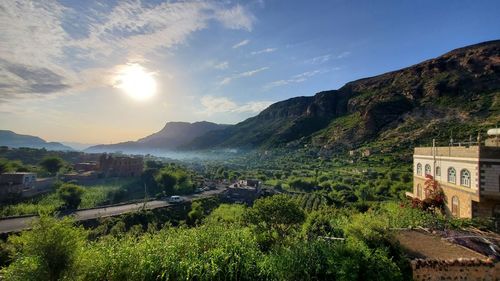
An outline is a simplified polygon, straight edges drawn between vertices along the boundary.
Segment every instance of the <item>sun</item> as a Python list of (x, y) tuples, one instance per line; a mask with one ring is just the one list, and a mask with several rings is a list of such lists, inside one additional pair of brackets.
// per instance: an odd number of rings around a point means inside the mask
[(150, 98), (155, 95), (157, 86), (154, 77), (154, 73), (148, 71), (143, 67), (139, 64), (135, 63), (130, 63), (120, 68), (120, 69), (116, 74), (114, 78), (114, 86), (124, 91), (127, 95), (136, 100), (142, 101)]

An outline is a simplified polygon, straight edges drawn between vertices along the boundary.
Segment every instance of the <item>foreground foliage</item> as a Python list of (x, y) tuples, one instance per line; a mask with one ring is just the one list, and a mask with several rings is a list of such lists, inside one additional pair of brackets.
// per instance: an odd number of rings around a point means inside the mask
[(8, 244), (13, 246), (11, 264), (1, 272), (6, 280), (255, 280), (405, 280), (409, 278), (409, 269), (403, 253), (394, 241), (391, 229), (399, 227), (436, 225), (444, 219), (422, 211), (394, 203), (377, 204), (362, 214), (354, 209), (324, 207), (308, 213), (303, 211), (293, 197), (275, 196), (259, 200), (251, 208), (238, 205), (222, 205), (204, 218), (205, 214), (199, 204), (191, 208), (196, 212), (196, 227), (181, 226), (173, 227), (167, 223), (160, 230), (129, 227), (100, 237), (88, 238), (88, 232), (66, 220), (59, 220), (43, 216), (32, 230), (10, 238)]

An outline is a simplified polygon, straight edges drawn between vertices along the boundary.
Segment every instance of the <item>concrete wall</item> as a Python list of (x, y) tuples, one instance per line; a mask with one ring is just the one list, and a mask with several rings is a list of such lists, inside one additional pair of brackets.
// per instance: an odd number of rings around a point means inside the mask
[(500, 280), (500, 263), (495, 263), (490, 260), (468, 259), (446, 260), (426, 260), (418, 259), (411, 262), (413, 274), (413, 280), (417, 281), (448, 280), (476, 280), (495, 281)]

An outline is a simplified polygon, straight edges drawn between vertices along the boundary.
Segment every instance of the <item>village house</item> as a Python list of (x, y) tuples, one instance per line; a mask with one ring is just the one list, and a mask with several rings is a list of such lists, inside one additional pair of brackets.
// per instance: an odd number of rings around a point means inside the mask
[(75, 163), (73, 166), (74, 170), (81, 173), (83, 172), (96, 171), (99, 169), (98, 163), (93, 161), (88, 161), (90, 162), (83, 162)]
[(27, 172), (14, 172), (12, 173), (4, 173), (0, 175), (0, 194), (15, 193), (21, 193), (25, 190), (34, 188), (36, 180), (36, 174)]
[(99, 159), (99, 171), (104, 174), (105, 177), (137, 177), (141, 175), (143, 171), (144, 167), (144, 162), (142, 157), (122, 156), (117, 156), (109, 154), (102, 154)]
[(461, 218), (473, 218), (477, 217), (490, 218), (500, 218), (500, 148), (499, 143), (500, 129), (490, 129), (488, 133), (488, 138), (483, 145), (479, 136), (477, 143), (470, 142), (466, 145), (461, 144), (446, 146), (418, 147), (414, 149), (414, 155), (413, 192), (406, 195), (422, 200), (426, 198), (424, 182), (425, 183), (427, 174), (431, 176), (438, 182), (444, 193), (446, 206), (445, 210), (450, 215)]

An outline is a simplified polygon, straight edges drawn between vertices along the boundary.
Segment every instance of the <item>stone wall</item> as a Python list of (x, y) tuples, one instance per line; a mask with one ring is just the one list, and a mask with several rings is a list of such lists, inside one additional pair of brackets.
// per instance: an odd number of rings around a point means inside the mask
[(418, 259), (411, 261), (411, 265), (413, 274), (413, 280), (417, 281), (448, 280), (476, 280), (495, 281), (500, 280), (500, 263), (495, 263), (491, 260), (469, 259), (443, 260), (429, 259)]

